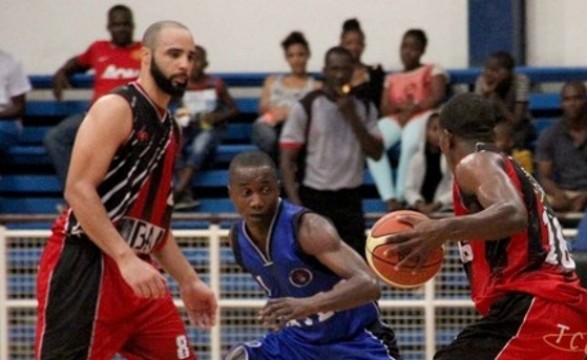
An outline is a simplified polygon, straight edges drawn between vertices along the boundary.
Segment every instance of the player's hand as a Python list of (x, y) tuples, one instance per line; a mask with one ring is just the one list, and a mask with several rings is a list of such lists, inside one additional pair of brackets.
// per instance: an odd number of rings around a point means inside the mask
[(58, 100), (62, 100), (62, 96), (64, 88), (70, 88), (71, 86), (70, 82), (68, 77), (64, 71), (57, 71), (53, 78), (53, 93), (56, 99)]
[(263, 325), (274, 331), (277, 331), (283, 328), (289, 321), (307, 317), (313, 313), (311, 305), (307, 299), (301, 298), (283, 297), (285, 298), (269, 299), (263, 308), (258, 312), (258, 318)]
[(216, 315), (218, 306), (215, 294), (212, 291), (204, 282), (199, 280), (184, 284), (180, 284), (180, 295), (183, 301), (191, 323), (198, 328), (209, 329), (216, 324)]
[(166, 295), (167, 290), (165, 277), (152, 265), (138, 258), (136, 255), (132, 254), (117, 264), (124, 280), (131, 288), (136, 296), (142, 298), (160, 298)]
[(443, 245), (446, 240), (444, 229), (441, 220), (425, 219), (409, 215), (400, 215), (397, 220), (413, 226), (412, 230), (394, 234), (387, 237), (386, 243), (393, 245), (385, 253), (396, 252), (400, 252), (404, 254), (404, 258), (397, 264), (398, 269), (402, 267), (410, 261), (414, 257), (418, 262), (413, 271), (418, 271), (431, 252), (435, 249)]

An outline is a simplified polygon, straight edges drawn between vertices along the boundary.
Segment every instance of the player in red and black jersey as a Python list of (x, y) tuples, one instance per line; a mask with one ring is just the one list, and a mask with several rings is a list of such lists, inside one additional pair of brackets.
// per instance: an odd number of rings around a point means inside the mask
[(195, 51), (192, 34), (184, 25), (170, 21), (154, 23), (145, 31), (139, 80), (97, 100), (88, 112), (78, 133), (65, 193), (71, 208), (57, 220), (41, 259), (37, 283), (38, 315), (35, 349), (37, 359), (110, 359), (119, 351), (128, 359), (197, 359), (187, 339), (183, 322), (173, 302), (164, 277), (151, 261), (151, 257), (178, 282), (183, 302), (194, 325), (208, 328), (214, 324), (217, 305), (214, 294), (198, 276), (181, 252), (170, 231), (170, 218), (173, 206), (172, 177), (179, 132), (167, 108), (171, 97), (181, 96), (186, 87)]
[(454, 341), (436, 354), (435, 359), (494, 359), (507, 360), (530, 359), (583, 360), (587, 354), (587, 291), (582, 288), (574, 271), (575, 265), (565, 243), (560, 224), (545, 201), (544, 192), (534, 179), (509, 157), (496, 151), (492, 145), (495, 116), (491, 103), (476, 94), (461, 94), (449, 101), (441, 112), (441, 147), (455, 176), (454, 201), (456, 217), (421, 221), (408, 217), (403, 219), (415, 225), (412, 231), (389, 237), (389, 242), (396, 244), (395, 249), (408, 252), (404, 262), (416, 254), (424, 254), (450, 240), (458, 241), (462, 260), (469, 278), (473, 300), (482, 317), (478, 322), (464, 329)]

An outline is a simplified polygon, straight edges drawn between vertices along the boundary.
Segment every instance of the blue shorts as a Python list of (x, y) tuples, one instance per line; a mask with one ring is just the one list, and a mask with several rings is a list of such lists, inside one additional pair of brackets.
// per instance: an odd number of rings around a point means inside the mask
[[(393, 332), (388, 327), (370, 330), (366, 330), (353, 338), (325, 344), (313, 344), (302, 341), (282, 331), (269, 333), (261, 339), (240, 344), (236, 346), (226, 355), (225, 360), (272, 360), (276, 359), (285, 360), (325, 360), (329, 359), (346, 360), (399, 360), (399, 353)], [(385, 333), (380, 332), (383, 328)]]

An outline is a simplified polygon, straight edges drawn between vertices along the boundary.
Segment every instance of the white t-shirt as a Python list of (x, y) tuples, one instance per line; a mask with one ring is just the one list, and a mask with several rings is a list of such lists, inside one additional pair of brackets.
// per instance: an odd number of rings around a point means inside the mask
[(11, 98), (17, 96), (27, 93), (32, 89), (30, 82), (26, 74), (25, 74), (19, 61), (4, 51), (0, 50), (0, 111), (4, 110), (12, 102)]

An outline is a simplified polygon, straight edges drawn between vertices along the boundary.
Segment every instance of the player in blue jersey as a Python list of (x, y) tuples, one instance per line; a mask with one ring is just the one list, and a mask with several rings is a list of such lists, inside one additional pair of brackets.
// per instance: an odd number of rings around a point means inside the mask
[(361, 257), (342, 241), (329, 220), (300, 206), (287, 202), (279, 197), (280, 186), (275, 165), (269, 156), (261, 152), (241, 153), (231, 161), (229, 172), (229, 191), (230, 197), (242, 219), (233, 226), (230, 238), (236, 260), (243, 269), (250, 273), (265, 291), (269, 299), (259, 313), (259, 320), (272, 331), (261, 339), (237, 345), (226, 356), (226, 360), (265, 359), (303, 360), (320, 359), (400, 359), (393, 331), (380, 321), (378, 309), (375, 302), (380, 297), (380, 290), (375, 277)]

